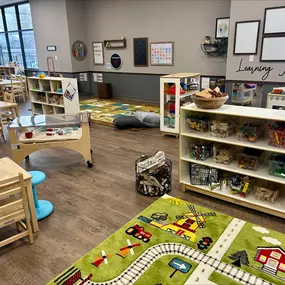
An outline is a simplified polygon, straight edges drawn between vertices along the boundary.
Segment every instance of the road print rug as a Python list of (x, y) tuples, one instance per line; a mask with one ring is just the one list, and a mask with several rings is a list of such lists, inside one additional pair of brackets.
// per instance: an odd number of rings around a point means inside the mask
[(232, 217), (173, 197), (165, 194), (112, 235), (47, 284), (49, 285), (118, 284), (139, 284), (143, 285), (168, 284), (223, 284), (239, 284), (256, 285), (285, 284), (285, 235)]

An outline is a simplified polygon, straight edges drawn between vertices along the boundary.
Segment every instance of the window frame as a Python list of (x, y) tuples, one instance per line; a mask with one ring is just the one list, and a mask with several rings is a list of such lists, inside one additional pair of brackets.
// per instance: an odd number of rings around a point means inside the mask
[[(23, 32), (32, 31), (33, 31), (33, 28), (27, 29), (22, 29), (21, 24), (19, 9), (19, 6), (25, 4), (30, 4), (29, 1), (22, 1), (24, 2), (12, 3), (7, 5), (1, 6), (0, 7), (0, 12), (2, 16), (4, 31), (0, 33), (1, 34), (5, 34), (9, 58), (9, 61), (12, 61), (12, 56), (11, 47), (9, 39), (9, 33), (13, 33), (17, 32), (19, 35), (20, 47), (22, 55), (23, 61), (24, 69), (27, 69), (26, 55), (24, 45), (23, 36)], [(17, 24), (17, 30), (10, 30), (8, 32), (5, 12), (5, 8), (9, 8), (10, 7), (15, 7), (16, 18)]]

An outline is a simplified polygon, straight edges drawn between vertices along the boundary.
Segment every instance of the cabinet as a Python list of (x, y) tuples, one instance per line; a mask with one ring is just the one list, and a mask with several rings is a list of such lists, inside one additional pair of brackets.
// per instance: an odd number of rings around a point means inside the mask
[[(181, 107), (180, 116), (179, 155), (179, 180), (182, 186), (183, 191), (188, 190), (197, 192), (224, 200), (247, 207), (285, 218), (285, 177), (274, 176), (269, 174), (268, 158), (272, 153), (277, 154), (285, 154), (285, 148), (278, 148), (269, 144), (269, 138), (267, 134), (267, 124), (278, 121), (285, 122), (285, 111), (275, 110), (269, 109), (251, 108), (239, 106), (225, 105), (217, 110), (209, 110), (199, 109), (194, 103), (186, 106)], [(190, 181), (190, 168), (192, 163), (217, 169), (222, 171), (226, 171), (232, 175), (239, 174), (252, 177), (257, 181), (269, 181), (277, 183), (280, 187), (281, 191), (280, 196), (273, 204), (265, 201), (261, 201), (255, 196), (255, 191), (251, 191), (245, 198), (231, 193), (229, 187), (226, 191), (216, 190), (212, 190), (206, 185), (192, 185)], [(225, 138), (213, 136), (208, 132), (195, 131), (190, 129), (186, 118), (192, 115), (203, 117), (207, 117), (211, 120), (223, 119), (232, 120), (236, 125), (241, 120), (249, 120), (258, 119), (265, 127), (265, 135), (255, 142), (241, 141), (237, 139), (236, 132), (230, 136)], [(236, 148), (244, 147), (251, 149), (263, 150), (265, 158), (263, 163), (255, 170), (239, 168), (237, 161), (235, 159), (228, 164), (215, 163), (212, 156), (204, 160), (196, 160), (190, 156), (190, 148), (192, 143), (204, 143), (206, 142), (212, 144), (219, 143)]]
[(42, 114), (46, 115), (59, 114), (75, 114), (80, 112), (79, 98), (78, 93), (77, 79), (72, 78), (52, 77), (39, 78), (37, 77), (28, 77), (27, 80), (32, 112), (35, 114)]
[(280, 94), (268, 93), (267, 98), (267, 108), (272, 109), (285, 110), (285, 94)]
[(199, 91), (200, 87), (200, 73), (178, 73), (162, 76), (160, 78), (160, 129), (163, 134), (177, 135), (178, 137), (179, 131), (179, 109), (181, 105), (185, 104), (190, 102), (192, 95)]

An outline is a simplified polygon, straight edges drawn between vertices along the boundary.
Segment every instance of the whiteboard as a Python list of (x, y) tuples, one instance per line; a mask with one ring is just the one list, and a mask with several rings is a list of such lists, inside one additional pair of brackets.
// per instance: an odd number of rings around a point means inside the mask
[(265, 34), (284, 33), (285, 33), (285, 7), (279, 7), (275, 8), (267, 8), (265, 11), (265, 18), (264, 29), (263, 33)]
[(261, 55), (261, 61), (285, 61), (285, 36), (281, 36), (283, 37), (264, 37), (263, 39)]
[(235, 40), (234, 49), (234, 54), (257, 54), (257, 46), (258, 42), (259, 30), (260, 21), (250, 21), (246, 22), (236, 22)]

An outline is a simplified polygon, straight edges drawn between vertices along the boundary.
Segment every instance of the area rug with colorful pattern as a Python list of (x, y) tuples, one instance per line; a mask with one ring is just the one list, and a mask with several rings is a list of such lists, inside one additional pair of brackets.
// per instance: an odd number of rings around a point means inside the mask
[(54, 279), (47, 284), (51, 285), (94, 284), (139, 284), (144, 285), (165, 284), (243, 284), (254, 285), (285, 284), (285, 235), (281, 233), (220, 213), (168, 195), (164, 195), (129, 222)]
[(112, 126), (114, 119), (120, 116), (125, 116), (132, 115), (132, 113), (138, 111), (160, 113), (160, 109), (159, 106), (142, 104), (137, 105), (133, 104), (128, 104), (126, 100), (123, 100), (124, 104), (120, 101), (116, 100), (110, 100), (90, 99), (88, 100), (80, 101), (80, 111), (88, 111), (91, 115), (91, 121), (100, 124), (108, 125)]

